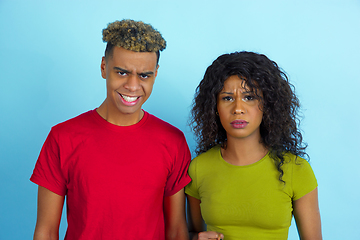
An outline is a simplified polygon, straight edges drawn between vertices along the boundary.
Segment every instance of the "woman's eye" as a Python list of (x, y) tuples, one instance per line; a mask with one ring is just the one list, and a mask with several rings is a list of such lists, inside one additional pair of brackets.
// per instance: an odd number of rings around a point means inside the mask
[(227, 101), (231, 101), (234, 99), (230, 96), (226, 96), (222, 98), (224, 99), (223, 100)]
[(255, 100), (257, 98), (253, 95), (248, 95), (244, 97), (244, 100), (247, 101)]

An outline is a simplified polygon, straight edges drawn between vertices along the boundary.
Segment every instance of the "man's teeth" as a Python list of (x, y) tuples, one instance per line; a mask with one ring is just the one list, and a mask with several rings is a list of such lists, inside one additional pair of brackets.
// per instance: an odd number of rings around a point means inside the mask
[(125, 101), (129, 102), (133, 102), (133, 101), (137, 100), (138, 97), (130, 97), (125, 95), (121, 95)]

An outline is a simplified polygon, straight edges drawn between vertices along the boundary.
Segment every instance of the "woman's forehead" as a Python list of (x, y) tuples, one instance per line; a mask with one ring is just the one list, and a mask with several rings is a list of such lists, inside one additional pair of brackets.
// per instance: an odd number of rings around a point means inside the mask
[(231, 76), (224, 81), (224, 85), (223, 88), (240, 88), (247, 91), (251, 91), (253, 87), (251, 85), (250, 87), (246, 78), (237, 76), (238, 75), (234, 75), (232, 76)]

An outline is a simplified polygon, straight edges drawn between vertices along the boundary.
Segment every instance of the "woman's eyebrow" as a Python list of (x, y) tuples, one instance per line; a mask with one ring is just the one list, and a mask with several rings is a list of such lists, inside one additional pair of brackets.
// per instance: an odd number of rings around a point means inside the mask
[(218, 94), (233, 94), (233, 92), (222, 91)]
[(253, 93), (255, 92), (250, 90), (246, 90), (241, 93), (245, 94)]
[[(242, 94), (251, 94), (249, 93), (253, 94), (255, 92), (250, 90), (249, 90), (245, 90), (240, 93)], [(235, 94), (233, 92), (223, 91), (222, 91), (218, 94)]]

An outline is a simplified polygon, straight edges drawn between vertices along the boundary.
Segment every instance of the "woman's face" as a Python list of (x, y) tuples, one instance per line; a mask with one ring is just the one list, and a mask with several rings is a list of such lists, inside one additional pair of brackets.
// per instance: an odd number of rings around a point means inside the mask
[[(226, 131), (228, 140), (231, 138), (252, 139), (259, 141), (261, 137), (260, 134), (260, 125), (262, 121), (263, 113), (261, 106), (260, 101), (253, 91), (251, 92), (243, 79), (241, 79), (236, 75), (230, 77), (224, 82), (224, 86), (218, 95), (217, 100), (217, 109), (221, 123)], [(263, 93), (259, 92), (260, 96)]]

